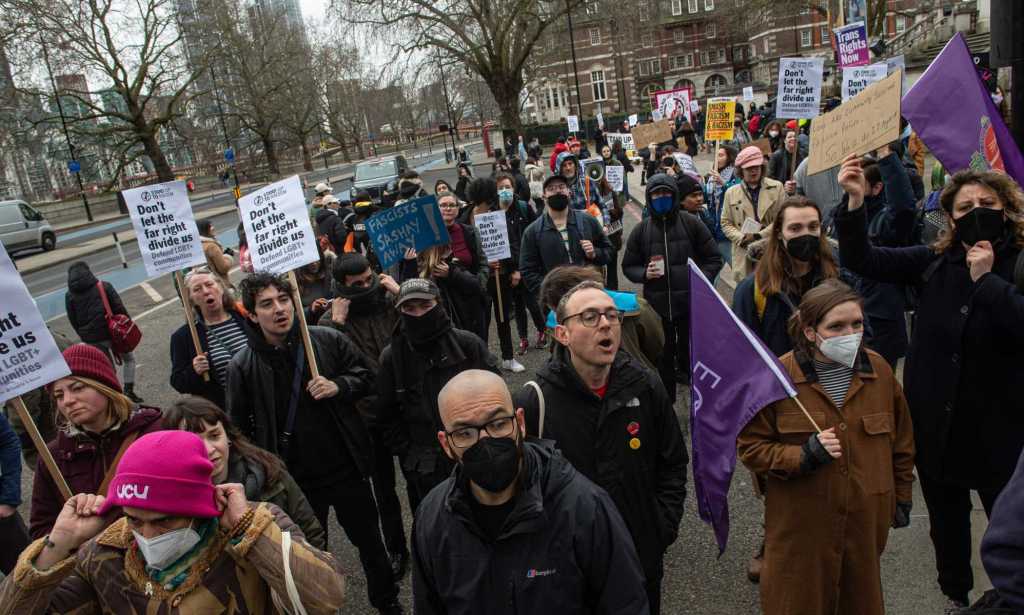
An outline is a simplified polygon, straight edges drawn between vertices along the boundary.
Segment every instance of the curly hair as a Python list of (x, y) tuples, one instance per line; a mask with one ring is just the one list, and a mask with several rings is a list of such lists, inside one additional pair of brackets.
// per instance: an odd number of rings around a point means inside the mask
[(496, 205), (498, 201), (497, 189), (495, 180), (489, 177), (479, 177), (473, 179), (466, 188), (466, 198), (469, 203), (474, 206), (484, 203), (491, 205)]
[(240, 282), (239, 289), (244, 307), (249, 313), (254, 314), (255, 312), (256, 297), (264, 290), (269, 287), (273, 287), (279, 291), (285, 293), (290, 297), (294, 294), (294, 288), (287, 278), (269, 273), (255, 273), (249, 275)]
[(952, 213), (955, 199), (961, 189), (968, 185), (977, 185), (988, 189), (995, 193), (1004, 208), (1004, 214), (1008, 220), (1012, 221), (1014, 228), (1013, 239), (1016, 247), (1024, 247), (1024, 193), (1016, 182), (1007, 174), (997, 171), (986, 171), (965, 170), (955, 173), (945, 184), (940, 196), (941, 207), (946, 213), (946, 228), (941, 231), (938, 238), (931, 246), (936, 253), (943, 253), (953, 245), (955, 236), (952, 219)]

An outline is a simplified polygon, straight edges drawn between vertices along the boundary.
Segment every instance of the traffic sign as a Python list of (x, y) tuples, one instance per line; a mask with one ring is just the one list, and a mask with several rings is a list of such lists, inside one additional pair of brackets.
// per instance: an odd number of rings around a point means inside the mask
[(233, 163), (235, 160), (235, 153), (233, 148), (229, 147), (224, 150), (224, 158), (226, 162)]
[(79, 161), (75, 160), (68, 160), (68, 169), (70, 173), (77, 173), (81, 171), (81, 165)]

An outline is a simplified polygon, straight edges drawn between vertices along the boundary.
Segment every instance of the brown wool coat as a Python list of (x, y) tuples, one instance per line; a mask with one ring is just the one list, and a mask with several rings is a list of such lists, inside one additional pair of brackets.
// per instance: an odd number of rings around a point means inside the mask
[(841, 457), (807, 475), (800, 471), (801, 447), (813, 433), (813, 427), (793, 400), (787, 399), (768, 406), (752, 419), (738, 437), (739, 458), (752, 472), (766, 477), (764, 565), (760, 581), (762, 610), (765, 615), (880, 615), (884, 612), (880, 575), (880, 557), (885, 547), (897, 502), (910, 502), (914, 453), (912, 424), (903, 393), (888, 364), (875, 351), (860, 354), (843, 408), (838, 410), (819, 383), (809, 361), (802, 366), (793, 351), (780, 358), (796, 386), (798, 397), (822, 430), (834, 427), (842, 448)]
[(282, 531), (290, 531), (293, 539), (289, 561), (300, 599), (309, 614), (335, 613), (342, 607), (345, 582), (332, 555), (309, 547), (297, 526), (278, 507), (259, 503), (252, 523), (238, 544), (231, 545), (225, 533), (218, 532), (194, 566), (190, 577), (172, 592), (150, 582), (126, 520), (121, 518), (80, 548), (78, 552), (45, 571), (39, 571), (31, 564), (43, 548), (43, 539), (37, 540), (23, 552), (15, 569), (0, 585), (0, 615), (59, 613), (75, 615), (111, 615), (136, 614), (171, 615), (216, 615), (279, 614), (270, 594), (272, 590), (289, 605), (284, 579), (281, 545)]

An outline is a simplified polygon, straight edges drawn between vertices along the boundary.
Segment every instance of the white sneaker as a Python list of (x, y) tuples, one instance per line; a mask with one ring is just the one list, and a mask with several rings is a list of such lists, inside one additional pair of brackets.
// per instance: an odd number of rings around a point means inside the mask
[(501, 365), (502, 369), (516, 373), (520, 373), (525, 371), (525, 367), (515, 359), (510, 359), (508, 360), (503, 360)]

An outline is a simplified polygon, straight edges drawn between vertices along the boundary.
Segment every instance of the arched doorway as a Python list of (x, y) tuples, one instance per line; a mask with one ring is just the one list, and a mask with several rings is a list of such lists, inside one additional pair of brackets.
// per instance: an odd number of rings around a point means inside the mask
[(705, 96), (715, 96), (727, 86), (728, 86), (728, 81), (724, 76), (717, 74), (713, 74), (708, 77), (705, 83)]
[(672, 89), (685, 89), (688, 91), (689, 99), (694, 101), (696, 98), (696, 86), (691, 80), (687, 79), (678, 79), (674, 84)]

